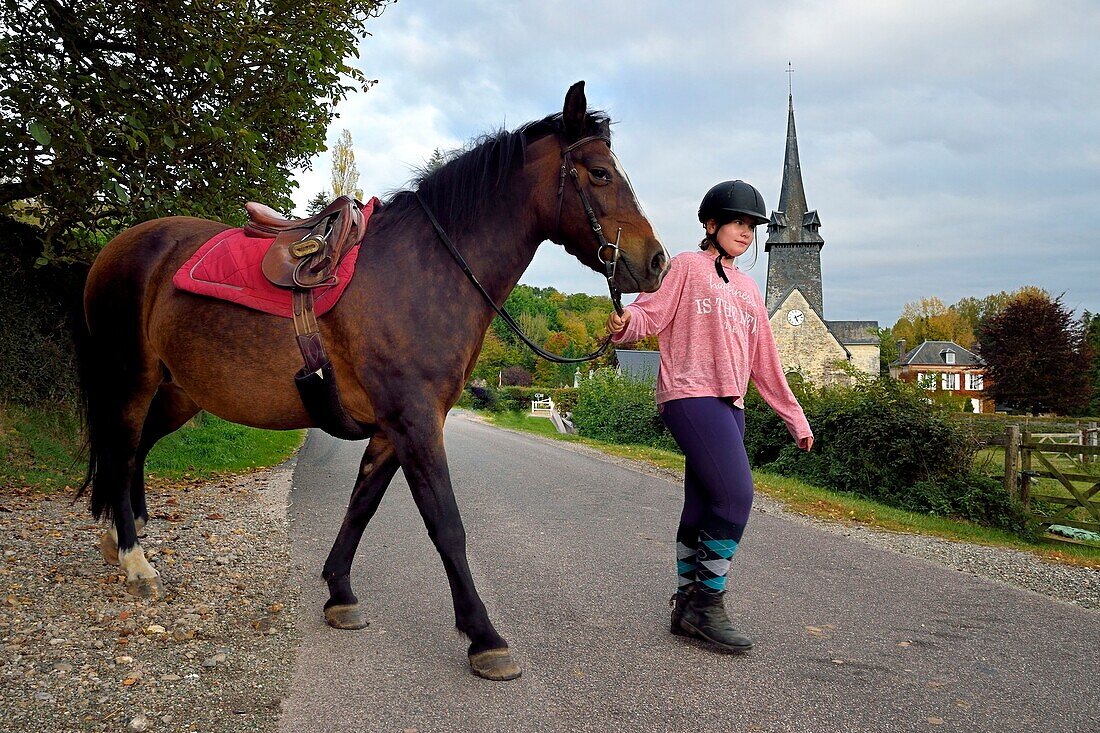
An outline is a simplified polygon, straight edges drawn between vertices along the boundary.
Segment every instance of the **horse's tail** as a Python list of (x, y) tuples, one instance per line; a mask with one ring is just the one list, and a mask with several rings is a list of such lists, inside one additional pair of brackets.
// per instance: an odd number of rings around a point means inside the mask
[(109, 520), (113, 514), (114, 497), (109, 495), (106, 481), (101, 480), (106, 454), (104, 441), (106, 430), (104, 422), (106, 415), (102, 405), (102, 399), (105, 386), (102, 379), (104, 358), (101, 347), (97, 346), (89, 330), (84, 310), (80, 309), (72, 318), (72, 330), (75, 348), (79, 390), (79, 407), (84, 438), (80, 453), (88, 459), (85, 477), (74, 497), (74, 501), (80, 498), (91, 488), (89, 508), (96, 520), (105, 516)]

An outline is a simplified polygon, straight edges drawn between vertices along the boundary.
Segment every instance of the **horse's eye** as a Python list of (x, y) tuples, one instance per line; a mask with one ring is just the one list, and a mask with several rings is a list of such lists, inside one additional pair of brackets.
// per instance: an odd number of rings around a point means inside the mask
[(605, 185), (611, 182), (611, 174), (607, 169), (596, 167), (589, 169), (590, 177), (593, 183), (599, 185)]

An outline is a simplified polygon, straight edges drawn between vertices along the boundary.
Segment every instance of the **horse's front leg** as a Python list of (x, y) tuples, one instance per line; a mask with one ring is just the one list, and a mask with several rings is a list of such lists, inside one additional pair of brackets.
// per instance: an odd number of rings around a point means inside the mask
[(492, 625), (484, 605), (476, 590), (466, 555), (466, 537), (450, 480), (443, 440), (443, 414), (407, 410), (397, 421), (386, 428), (429, 534), (441, 557), (447, 574), (454, 604), (457, 629), (471, 640), (468, 652), (472, 672), (482, 677), (494, 680), (514, 679), (522, 673), (511, 657), (507, 643)]
[(384, 434), (380, 433), (372, 437), (364, 454), (349, 506), (338, 535), (328, 557), (322, 574), (329, 586), (330, 598), (325, 605), (325, 620), (331, 627), (342, 629), (361, 629), (367, 625), (350, 582), (350, 573), (355, 553), (367, 524), (373, 516), (399, 465), (392, 444)]

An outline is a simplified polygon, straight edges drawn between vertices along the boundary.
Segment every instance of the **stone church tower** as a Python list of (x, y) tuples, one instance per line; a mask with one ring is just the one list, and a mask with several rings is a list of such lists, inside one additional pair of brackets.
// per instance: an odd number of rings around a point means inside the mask
[(879, 373), (879, 341), (870, 330), (879, 328), (877, 321), (825, 321), (822, 288), (821, 254), (825, 241), (820, 234), (821, 220), (816, 210), (810, 210), (807, 204), (799, 160), (793, 109), (793, 96), (789, 94), (787, 133), (783, 180), (778, 209), (772, 212), (767, 226), (768, 236), (765, 246), (768, 262), (765, 302), (782, 363), (787, 373), (797, 372), (805, 379), (819, 385), (848, 380), (842, 361), (873, 376)]

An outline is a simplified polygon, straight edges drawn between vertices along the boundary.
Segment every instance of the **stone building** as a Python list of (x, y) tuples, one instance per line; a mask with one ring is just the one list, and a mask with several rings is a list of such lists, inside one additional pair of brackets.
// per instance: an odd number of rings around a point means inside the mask
[(768, 261), (765, 301), (780, 357), (786, 373), (797, 373), (804, 379), (819, 385), (847, 380), (844, 364), (873, 375), (879, 374), (879, 341), (872, 331), (878, 328), (878, 321), (829, 321), (825, 319), (822, 293), (821, 252), (825, 242), (819, 232), (821, 221), (817, 211), (808, 209), (799, 162), (793, 108), (793, 96), (788, 96), (789, 110), (783, 180), (778, 209), (772, 212), (767, 227), (768, 237), (765, 245)]

